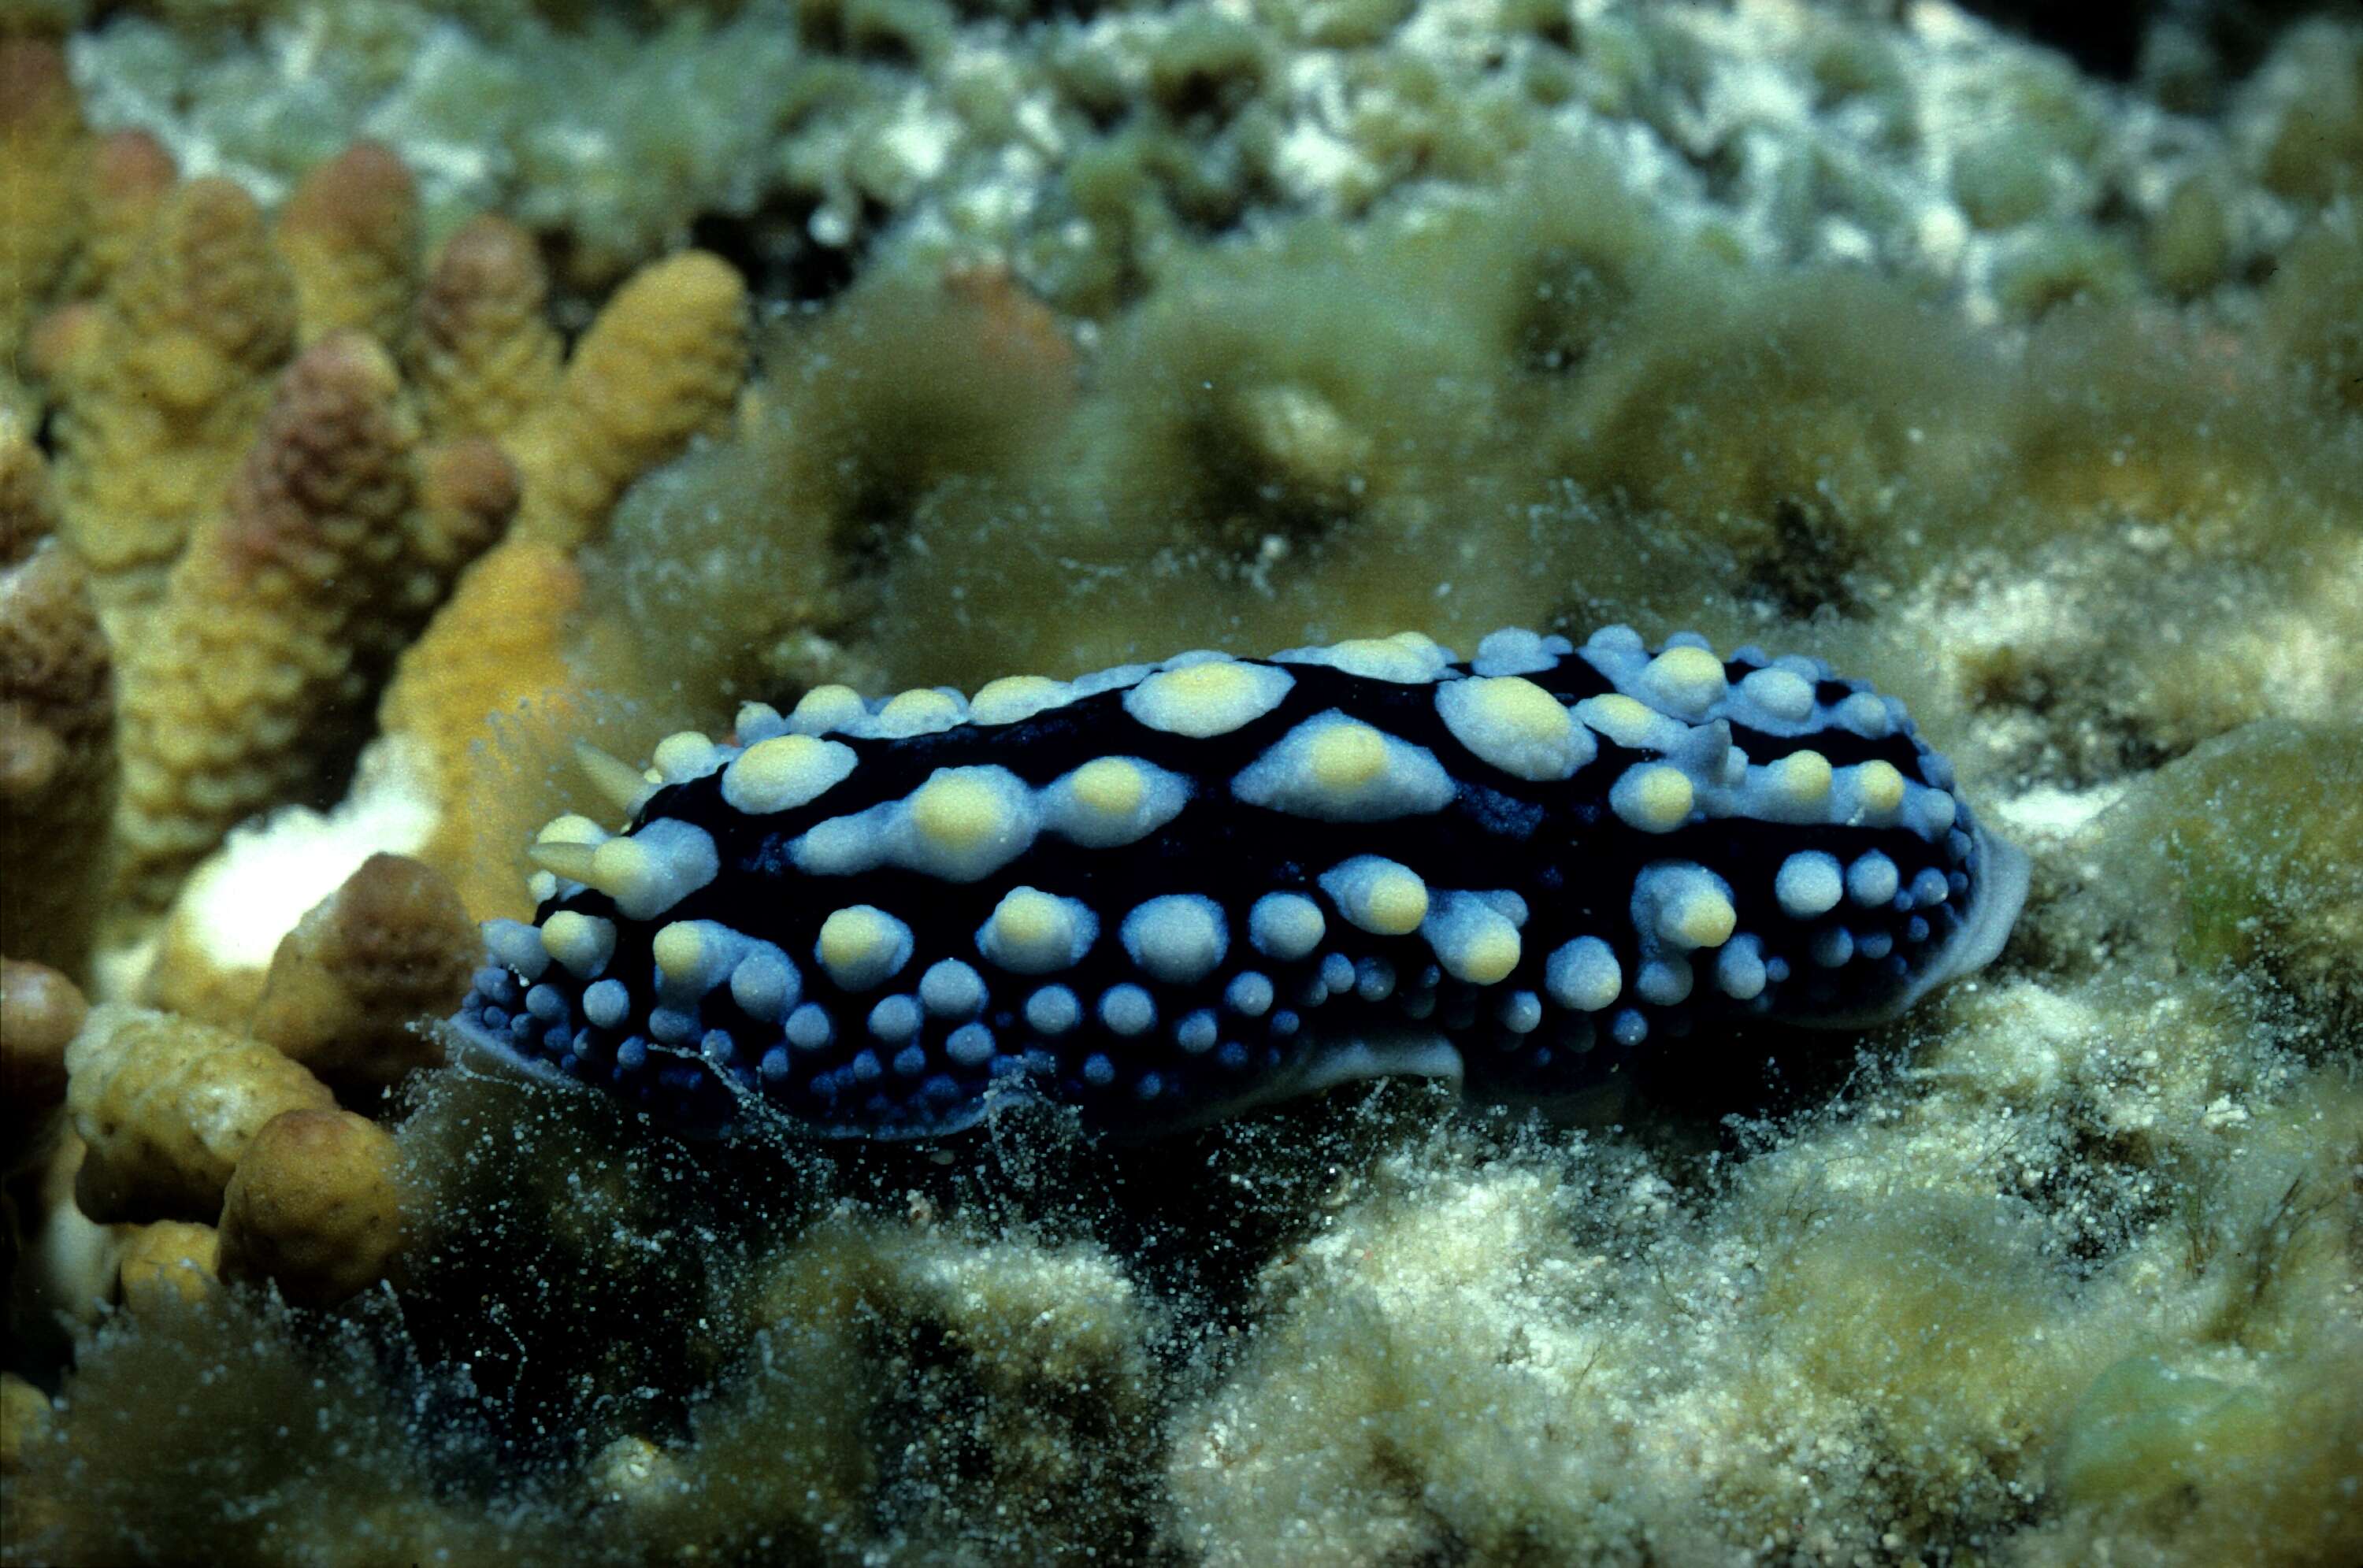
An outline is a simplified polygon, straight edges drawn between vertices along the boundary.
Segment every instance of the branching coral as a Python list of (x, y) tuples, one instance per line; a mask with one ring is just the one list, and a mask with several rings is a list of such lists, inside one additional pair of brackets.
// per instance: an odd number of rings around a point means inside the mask
[(446, 244), (420, 294), (408, 353), (425, 421), (438, 433), (509, 437), (554, 396), (562, 367), (563, 343), (546, 314), (548, 283), (531, 237), (508, 220), (486, 215), (460, 228)]
[(160, 1220), (135, 1228), (120, 1253), (117, 1291), (123, 1305), (132, 1312), (150, 1315), (205, 1297), (219, 1278), (220, 1235), (216, 1226), (184, 1220)]
[(481, 953), (478, 933), (449, 881), (417, 861), (381, 854), (367, 860), (333, 896), (306, 914), (279, 944), (256, 1010), (252, 1033), (333, 1083), (383, 1089), (410, 1071), (441, 1061), (441, 1043), (420, 1023), (447, 1016), (463, 994)]
[(0, 226), (0, 415), (21, 413), (29, 396), (17, 379), (35, 307), (48, 295), (79, 241), (86, 196), (86, 145), (79, 102), (67, 78), (62, 55), (52, 43), (0, 35), (0, 213), (9, 216)]
[(263, 1124), (240, 1156), (225, 1189), (219, 1229), (219, 1272), (227, 1280), (270, 1281), (291, 1301), (310, 1306), (331, 1305), (385, 1277), (404, 1245), (404, 1220), (394, 1141), (381, 1127), (349, 1110), (288, 1110)]
[(222, 1192), (240, 1157), (263, 1124), (284, 1110), (330, 1108), (334, 1098), (309, 1072), (267, 1045), (174, 1016), (119, 1008), (96, 1009), (68, 1052), (69, 1109), (90, 1150), (77, 1182), (76, 1203), (84, 1214), (104, 1220), (172, 1218), (212, 1220), (220, 1211)]
[(72, 326), (71, 342), (52, 354), (60, 400), (58, 478), (65, 536), (91, 565), (101, 602), (122, 620), (111, 630), (120, 643), (144, 624), (143, 613), (161, 597), (168, 569), (202, 519), (213, 513), (272, 396), (272, 379), (294, 342), (293, 286), (268, 242), (261, 213), (241, 190), (221, 180), (183, 184), (167, 199), (108, 290)]
[(87, 1016), (87, 1003), (72, 982), (54, 969), (31, 961), (0, 958), (0, 1092), (6, 1104), (6, 1127), (12, 1145), (28, 1139), (33, 1124), (61, 1101), (66, 1080), (63, 1054)]
[(415, 437), (394, 404), (399, 384), (391, 360), (363, 335), (324, 338), (291, 366), (270, 417), (232, 487), (227, 513), (197, 532), (173, 569), (150, 629), (129, 646), (123, 673), (125, 804), (119, 825), (125, 889), (138, 902), (161, 909), (190, 868), (238, 821), (278, 802), (311, 792), (313, 770), (336, 748), (320, 745), (320, 725), (363, 696), (352, 661), (356, 624), (394, 576), (417, 487), (410, 461)]
[[(309, 171), (272, 221), (235, 186), (203, 179), (176, 186), (151, 140), (85, 136), (51, 48), (26, 44), (9, 57), (30, 94), (7, 133), (94, 177), (58, 198), (28, 189), (25, 211), (59, 238), (9, 263), (27, 279), (18, 300), (65, 302), (31, 325), (39, 392), (55, 400), (57, 530), (91, 570), (103, 617), (125, 659), (122, 752), (128, 782), (117, 829), (117, 879), (134, 910), (161, 911), (190, 868), (246, 816), (291, 801), (331, 799), (362, 739), (372, 694), (468, 565), (520, 513), (527, 535), (567, 549), (599, 532), (621, 486), (725, 414), (744, 372), (743, 288), (728, 268), (701, 254), (673, 258), (631, 282), (565, 361), (545, 310), (541, 264), (519, 232), (491, 218), (460, 231), (421, 279), (420, 205), (408, 171), (385, 149), (363, 142)], [(499, 682), (427, 723), (439, 790), (462, 789), (466, 753), (490, 713), (541, 691), (576, 690), (566, 677)]]
[[(515, 535), (464, 574), (445, 612), (399, 662), (377, 717), (386, 741), (428, 776), (439, 811), (432, 838), (416, 852), (459, 883), (469, 908), (481, 915), (508, 911), (516, 895), (483, 867), (555, 811), (545, 773), (570, 741), (595, 724), (577, 664), (679, 709), (673, 672), (621, 664), (599, 645), (622, 628), (582, 624), (576, 548), (605, 533), (610, 511), (626, 484), (728, 416), (746, 372), (745, 286), (718, 259), (693, 251), (647, 268), (616, 293), (560, 369), (538, 306), (545, 286), (538, 264), (516, 229), (488, 219), (456, 235), (427, 285), (415, 343), (428, 413), (449, 431), (495, 436), (516, 456), (524, 483)], [(505, 726), (517, 776), (494, 770), (481, 756), (494, 720)]]
[(745, 287), (736, 271), (712, 255), (692, 251), (651, 264), (619, 289), (576, 346), (551, 396), (507, 437), (525, 474), (527, 501), (517, 525), (520, 539), (572, 548), (604, 526), (607, 513), (628, 481), (678, 453), (692, 436), (712, 428), (730, 412), (746, 370)]
[(308, 344), (340, 328), (362, 331), (387, 346), (399, 344), (417, 287), (421, 240), (417, 197), (410, 172), (396, 155), (381, 145), (363, 140), (308, 172), (276, 215), (272, 246), (286, 265), (295, 292), (298, 342)]
[(117, 771), (113, 735), (116, 686), (110, 654), (86, 590), (87, 575), (72, 553), (45, 535), (51, 524), (41, 461), (28, 440), (0, 412), (0, 880), (7, 889), (6, 946), (12, 955), (78, 970), (87, 955), (105, 881), (103, 824), (113, 804)]
[(334, 770), (357, 749), (368, 697), (390, 657), (424, 620), (460, 566), (489, 544), (516, 502), (515, 483), (499, 452), (483, 441), (419, 454), (392, 361), (368, 337), (347, 330), (321, 339), (291, 365), (259, 439), (231, 487), (227, 512), (199, 531), (175, 566), (151, 624), (123, 668), (125, 806), (117, 823), (125, 889), (135, 902), (161, 909), (191, 867), (237, 822), (271, 805), (316, 793), (323, 769)]

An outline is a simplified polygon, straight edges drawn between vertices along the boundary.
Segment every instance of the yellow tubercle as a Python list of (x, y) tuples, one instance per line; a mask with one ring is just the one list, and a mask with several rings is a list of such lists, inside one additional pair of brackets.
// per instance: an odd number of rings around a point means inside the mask
[(928, 843), (944, 849), (965, 849), (982, 843), (1005, 828), (1007, 812), (1000, 793), (976, 779), (954, 774), (933, 778), (915, 793), (910, 804), (912, 825)]
[(1646, 666), (1641, 678), (1648, 689), (1670, 711), (1694, 719), (1725, 693), (1727, 683), (1721, 661), (1704, 648), (1684, 646), (1667, 649)]
[(821, 731), (844, 725), (866, 714), (867, 709), (859, 693), (844, 684), (828, 683), (812, 688), (796, 703), (790, 715), (791, 722), (804, 728)]
[(883, 704), (877, 717), (881, 728), (891, 734), (905, 735), (930, 733), (951, 727), (961, 719), (961, 706), (946, 693), (929, 689), (913, 689), (899, 693)]
[(822, 923), (815, 955), (834, 981), (848, 989), (860, 990), (875, 985), (893, 972), (907, 953), (908, 929), (882, 911), (871, 906), (858, 905), (835, 910)]
[(1012, 890), (996, 908), (993, 918), (1002, 938), (1019, 946), (1032, 946), (1062, 933), (1067, 922), (1065, 910), (1058, 899), (1037, 889), (1023, 888)]
[(1809, 807), (1825, 800), (1831, 791), (1834, 777), (1832, 766), (1822, 753), (1811, 749), (1795, 752), (1770, 766), (1770, 778), (1775, 791), (1783, 802), (1793, 807)]
[(850, 750), (840, 743), (827, 742), (802, 734), (770, 737), (754, 745), (731, 762), (725, 772), (722, 789), (725, 801), (735, 810), (758, 814), (780, 812), (805, 804), (835, 786), (852, 771), (856, 762)]
[(1218, 657), (1151, 675), (1126, 694), (1126, 709), (1137, 721), (1161, 732), (1200, 739), (1230, 733), (1271, 711), (1292, 685), (1292, 679), (1279, 670)]
[(992, 680), (975, 693), (971, 702), (971, 721), (982, 724), (1013, 723), (1035, 713), (1063, 700), (1067, 692), (1065, 683), (1037, 676), (1012, 676)]
[(634, 903), (651, 892), (664, 869), (649, 847), (637, 839), (619, 837), (607, 840), (594, 850), (591, 877), (579, 878), (623, 904)]
[(1396, 864), (1375, 869), (1360, 889), (1348, 915), (1363, 929), (1381, 935), (1403, 935), (1417, 930), (1428, 912), (1431, 896), (1424, 880), (1410, 869)]
[(614, 949), (616, 930), (611, 922), (568, 909), (552, 913), (541, 927), (544, 946), (550, 957), (581, 979), (594, 977), (604, 968)]
[(1566, 706), (1543, 688), (1524, 677), (1509, 676), (1484, 679), (1478, 691), (1477, 705), (1484, 721), (1496, 725), (1528, 742), (1546, 743), (1560, 740), (1573, 728), (1573, 718)]
[(1620, 745), (1636, 748), (1649, 745), (1652, 734), (1666, 717), (1636, 700), (1617, 692), (1585, 700), (1579, 710), (1584, 722)]
[(594, 873), (594, 859), (598, 841), (581, 841), (553, 839), (538, 841), (527, 847), (527, 855), (533, 864), (560, 877), (590, 885)]
[(1491, 925), (1459, 948), (1454, 955), (1455, 961), (1449, 967), (1457, 978), (1477, 985), (1493, 985), (1507, 977), (1515, 968), (1522, 955), (1522, 941), (1517, 932), (1504, 922), (1498, 925)]
[(1671, 765), (1651, 764), (1634, 768), (1620, 784), (1629, 788), (1627, 820), (1647, 831), (1666, 832), (1682, 824), (1695, 805), (1695, 789), (1688, 775)]
[(677, 980), (703, 974), (712, 944), (697, 923), (687, 922), (671, 922), (661, 927), (651, 941), (651, 955), (660, 971), (669, 979)]
[(1855, 770), (1857, 786), (1861, 802), (1868, 810), (1880, 814), (1892, 813), (1901, 806), (1904, 794), (1904, 779), (1898, 769), (1883, 760), (1874, 760), (1858, 765)]
[(1717, 892), (1701, 889), (1666, 912), (1668, 918), (1660, 923), (1665, 934), (1681, 945), (1692, 949), (1717, 947), (1729, 939), (1736, 926), (1736, 911), (1729, 900)]
[(717, 760), (716, 750), (710, 737), (698, 731), (680, 731), (668, 735), (658, 743), (652, 755), (651, 768), (661, 781), (679, 782), (712, 771)]
[(1092, 812), (1110, 817), (1126, 816), (1136, 811), (1146, 794), (1147, 780), (1138, 766), (1125, 758), (1099, 758), (1078, 768), (1071, 779), (1074, 801)]
[(572, 751), (579, 767), (594, 786), (617, 811), (629, 817), (649, 797), (650, 781), (645, 778), (641, 770), (585, 741), (577, 741)]
[(1367, 785), (1385, 771), (1387, 757), (1385, 739), (1369, 724), (1350, 722), (1332, 725), (1313, 737), (1307, 750), (1307, 763), (1316, 783), (1326, 790), (1350, 791)]

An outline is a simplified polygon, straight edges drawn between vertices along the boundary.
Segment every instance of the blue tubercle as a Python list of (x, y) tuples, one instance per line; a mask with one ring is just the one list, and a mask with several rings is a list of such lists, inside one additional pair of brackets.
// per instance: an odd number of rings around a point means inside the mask
[(749, 703), (731, 744), (672, 735), (645, 772), (593, 752), (585, 765), (630, 820), (619, 832), (571, 816), (542, 830), (536, 922), (488, 923), (489, 963), (453, 1023), (463, 1041), (561, 1080), (611, 1089), (686, 1132), (717, 1133), (767, 1115), (826, 1136), (923, 1137), (960, 1130), (1004, 1092), (1074, 1103), (1092, 1123), (1147, 1132), (1191, 1125), (1348, 1079), (1398, 1073), (1456, 1077), (1480, 1098), (1548, 1098), (1590, 1088), (1657, 1039), (1740, 1019), (1855, 1027), (1891, 1018), (1999, 951), (2026, 892), (2025, 856), (1982, 829), (1898, 703), (1812, 659), (1742, 649), (1725, 660), (1687, 633), (1657, 648), (1618, 626), (1587, 641), (1500, 631), (1467, 663), (1416, 633), (1244, 660), (1204, 651), (1064, 681), (1028, 677), (867, 701), (841, 687), (815, 690), (788, 714)]

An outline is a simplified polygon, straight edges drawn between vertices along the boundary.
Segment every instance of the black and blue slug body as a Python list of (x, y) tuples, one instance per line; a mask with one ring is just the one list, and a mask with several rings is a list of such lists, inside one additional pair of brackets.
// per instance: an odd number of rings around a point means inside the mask
[(619, 833), (572, 816), (542, 830), (536, 922), (489, 923), (490, 961), (454, 1022), (466, 1043), (641, 1104), (680, 1130), (717, 1134), (766, 1114), (827, 1136), (925, 1137), (965, 1127), (1004, 1091), (1073, 1103), (1091, 1124), (1153, 1132), (1348, 1079), (1398, 1072), (1458, 1077), (1480, 1098), (1551, 1098), (1598, 1084), (1632, 1055), (1739, 1018), (1857, 1026), (1882, 1020), (1994, 956), (2025, 898), (2025, 857), (1983, 830), (1898, 703), (1812, 659), (1741, 649), (1725, 661), (1687, 635), (1654, 650), (1620, 626), (1585, 643), (1505, 630), (1466, 662), (1416, 634), (1243, 660), (1204, 652), (1066, 681), (1015, 677), (964, 697), (931, 690), (871, 701), (822, 687), (786, 715), (749, 703), (729, 745), (675, 734), (645, 773), (594, 753), (586, 761), (630, 820)]

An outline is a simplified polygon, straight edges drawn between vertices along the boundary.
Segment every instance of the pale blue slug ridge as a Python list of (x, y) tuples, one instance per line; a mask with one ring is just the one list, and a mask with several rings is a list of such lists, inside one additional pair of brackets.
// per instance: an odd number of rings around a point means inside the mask
[(1348, 1080), (1395, 1073), (1454, 1078), (1481, 1098), (1546, 1099), (1584, 1091), (1641, 1050), (1735, 1020), (1859, 1027), (1891, 1018), (1998, 953), (2026, 894), (2025, 857), (1982, 827), (1898, 701), (1811, 658), (1740, 648), (1726, 661), (1689, 633), (1651, 649), (1628, 627), (1606, 627), (1584, 643), (1505, 629), (1465, 661), (1417, 633), (1243, 659), (1203, 650), (1063, 681), (1029, 676), (868, 701), (843, 688), (816, 689), (787, 713), (748, 703), (730, 743), (671, 735), (645, 771), (591, 752), (585, 765), (628, 820), (616, 832), (576, 816), (549, 823), (535, 845), (537, 920), (487, 923), (488, 963), (453, 1023), (459, 1043), (559, 1081), (608, 1088), (687, 1132), (727, 1135), (751, 1115), (830, 1136), (918, 1137), (959, 1131), (1009, 1094), (1074, 1103), (1092, 1124), (1147, 1132), (1189, 1126)]

